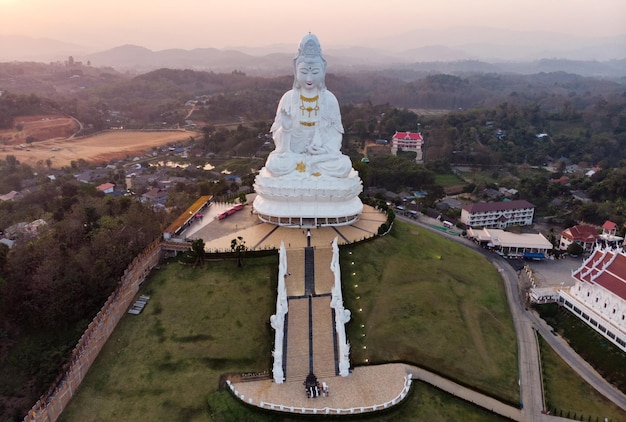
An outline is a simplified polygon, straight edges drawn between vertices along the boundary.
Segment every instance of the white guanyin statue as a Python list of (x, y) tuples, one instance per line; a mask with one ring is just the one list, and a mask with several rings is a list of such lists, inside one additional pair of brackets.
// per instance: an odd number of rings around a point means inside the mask
[(276, 148), (269, 156), (266, 163), (267, 170), (274, 176), (282, 176), (295, 171), (315, 176), (326, 175), (336, 177), (347, 177), (352, 167), (350, 159), (341, 153), (343, 129), (338, 101), (334, 95), (326, 89), (325, 83), (326, 61), (322, 55), (320, 45), (315, 35), (309, 34), (301, 41), (298, 54), (294, 60), (294, 80), (293, 89), (285, 93), (279, 103), (274, 122), (271, 129)]
[(362, 184), (357, 172), (353, 168), (349, 157), (341, 153), (343, 130), (339, 105), (336, 98), (325, 86), (326, 65), (317, 36), (308, 33), (300, 42), (298, 53), (293, 61), (294, 81), (292, 89), (286, 92), (279, 101), (274, 122), (271, 127), (275, 148), (269, 155), (265, 165), (256, 177), (254, 186), (257, 196), (253, 205), (256, 213), (262, 221), (285, 226), (298, 227), (313, 227), (351, 224), (357, 220), (363, 206), (358, 196), (362, 190)]

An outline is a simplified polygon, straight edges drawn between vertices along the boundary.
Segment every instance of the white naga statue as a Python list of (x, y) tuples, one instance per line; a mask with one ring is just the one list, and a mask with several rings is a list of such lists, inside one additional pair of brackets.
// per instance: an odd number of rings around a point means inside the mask
[(352, 167), (350, 159), (341, 153), (342, 137), (344, 130), (342, 125), (339, 105), (336, 97), (325, 87), (326, 61), (322, 55), (320, 45), (316, 36), (308, 33), (301, 41), (298, 53), (294, 60), (294, 81), (293, 88), (284, 94), (279, 103), (274, 122), (271, 129), (276, 148), (269, 156), (265, 166), (272, 175), (280, 176), (297, 171), (311, 175), (326, 175), (336, 177), (347, 177)]
[(334, 276), (334, 285), (331, 291), (331, 299), (330, 306), (335, 310), (335, 328), (337, 335), (337, 341), (339, 352), (339, 372), (342, 377), (348, 376), (350, 364), (349, 361), (350, 345), (346, 337), (345, 325), (351, 320), (351, 312), (344, 308), (341, 284), (341, 271), (339, 261), (339, 251), (336, 236), (332, 243), (333, 256), (332, 257), (330, 268)]
[(254, 184), (257, 195), (254, 204), (255, 211), (261, 220), (275, 224), (295, 227), (351, 224), (357, 220), (363, 206), (358, 196), (362, 190), (362, 184), (357, 172), (353, 168), (349, 157), (341, 153), (343, 130), (338, 100), (325, 86), (326, 65), (317, 36), (308, 33), (300, 42), (298, 53), (293, 61), (294, 81), (292, 89), (286, 92), (280, 100), (271, 129), (276, 149), (270, 153)]

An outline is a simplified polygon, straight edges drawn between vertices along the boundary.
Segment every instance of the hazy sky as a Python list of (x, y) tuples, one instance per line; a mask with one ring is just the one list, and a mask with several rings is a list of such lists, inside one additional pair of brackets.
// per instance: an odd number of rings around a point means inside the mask
[(261, 46), (279, 43), (297, 44), (302, 35), (310, 31), (318, 35), (323, 44), (343, 45), (362, 44), (364, 40), (400, 34), (415, 30), (442, 29), (460, 26), (482, 26), (515, 30), (557, 32), (571, 35), (597, 37), (626, 34), (626, 0), (432, 0), (428, 1), (400, 0), (171, 0), (0, 0), (0, 35), (24, 35), (36, 38), (47, 38), (100, 48), (108, 48), (124, 44), (137, 44), (153, 49), (210, 47)]

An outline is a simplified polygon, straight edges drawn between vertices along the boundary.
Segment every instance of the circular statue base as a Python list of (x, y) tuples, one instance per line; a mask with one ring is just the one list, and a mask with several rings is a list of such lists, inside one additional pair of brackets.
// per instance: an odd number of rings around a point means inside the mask
[(340, 178), (321, 175), (315, 176), (298, 172), (279, 177), (272, 176), (264, 167), (257, 176), (254, 185), (257, 196), (253, 204), (254, 211), (261, 221), (281, 226), (300, 228), (306, 228), (349, 225), (357, 221), (363, 209), (363, 205), (358, 196), (362, 190), (362, 183), (356, 171), (352, 169), (348, 177)]

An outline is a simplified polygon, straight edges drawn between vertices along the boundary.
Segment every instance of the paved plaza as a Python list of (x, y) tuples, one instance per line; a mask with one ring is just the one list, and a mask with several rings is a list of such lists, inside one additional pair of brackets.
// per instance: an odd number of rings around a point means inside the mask
[(548, 287), (566, 287), (574, 285), (574, 279), (571, 273), (582, 265), (583, 259), (579, 257), (564, 257), (566, 258), (555, 260), (529, 261), (528, 264), (532, 270), (535, 277), (536, 286), (541, 288)]
[[(303, 229), (283, 227), (261, 222), (257, 216), (252, 212), (252, 203), (256, 194), (249, 194), (247, 204), (243, 209), (221, 220), (217, 217), (222, 213), (233, 207), (233, 203), (213, 203), (204, 213), (203, 218), (193, 222), (181, 235), (188, 239), (202, 238), (205, 243), (205, 247), (208, 252), (217, 251), (230, 251), (232, 238), (242, 237), (248, 249), (252, 250), (273, 249), (278, 249), (282, 240), (287, 249), (301, 249), (307, 246), (307, 231)], [(337, 236), (339, 245), (352, 243), (372, 237), (376, 235), (381, 224), (386, 221), (386, 215), (370, 206), (365, 205), (362, 213), (358, 221), (352, 225), (333, 227), (323, 227), (311, 229), (311, 247), (328, 246)]]

